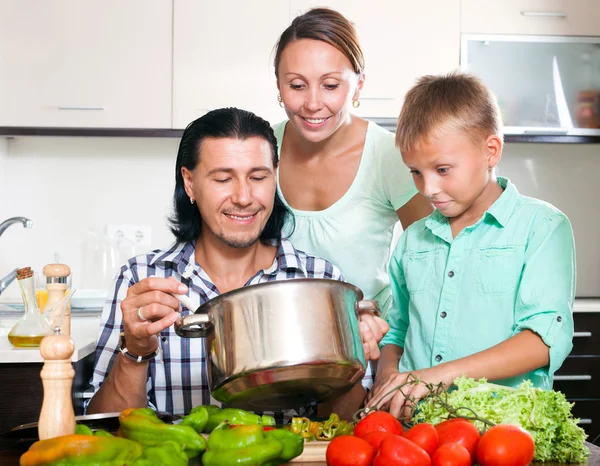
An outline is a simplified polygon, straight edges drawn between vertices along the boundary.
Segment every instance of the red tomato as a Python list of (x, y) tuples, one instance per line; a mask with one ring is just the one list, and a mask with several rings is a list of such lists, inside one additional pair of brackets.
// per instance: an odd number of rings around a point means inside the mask
[(440, 446), (432, 455), (432, 466), (471, 466), (472, 462), (471, 456), (467, 449), (463, 446), (455, 443), (447, 443)]
[(460, 418), (455, 418), (443, 422), (435, 426), (439, 436), (439, 446), (448, 443), (456, 443), (465, 447), (470, 453), (472, 460), (474, 460), (477, 446), (480, 438), (480, 434), (477, 428), (470, 421)]
[(534, 456), (534, 441), (531, 435), (527, 431), (516, 425), (501, 424), (493, 427), (486, 431), (482, 437), (477, 448), (477, 460), (481, 466), (524, 466), (530, 464)]
[(354, 435), (361, 438), (367, 433), (376, 431), (387, 432), (396, 435), (403, 435), (403, 427), (399, 420), (387, 412), (381, 411), (376, 411), (369, 414), (357, 423), (354, 429)]
[(380, 446), (381, 442), (386, 438), (390, 436), (395, 435), (388, 432), (376, 431), (365, 434), (362, 438), (368, 442), (377, 450)]
[(373, 462), (373, 466), (431, 466), (431, 459), (425, 450), (403, 437), (395, 435), (393, 435), (383, 440)]
[(329, 444), (326, 451), (326, 464), (329, 466), (370, 466), (376, 451), (366, 440), (353, 436), (350, 435), (346, 436), (340, 436), (333, 439)]
[(414, 426), (404, 433), (404, 437), (421, 447), (430, 455), (435, 451), (438, 445), (439, 439), (437, 431), (433, 425), (428, 423), (422, 423)]

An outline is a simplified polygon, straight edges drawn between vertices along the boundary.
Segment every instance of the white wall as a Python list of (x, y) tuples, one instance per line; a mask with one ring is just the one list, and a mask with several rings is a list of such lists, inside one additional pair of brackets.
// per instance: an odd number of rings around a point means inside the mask
[[(8, 140), (0, 137), (0, 222), (12, 216), (24, 216), (33, 220), (33, 228), (25, 229), (18, 225), (10, 226), (0, 238), (0, 277), (17, 267), (30, 266), (39, 272), (45, 264), (54, 262), (54, 252), (60, 253), (60, 261), (72, 267), (73, 287), (77, 288), (81, 281), (82, 261), (82, 244), (88, 228), (100, 230), (107, 224), (143, 224), (152, 226), (151, 248), (164, 247), (174, 240), (167, 227), (166, 216), (170, 213), (178, 138), (96, 138), (20, 137)], [(16, 280), (0, 297), (0, 301), (21, 300)]]

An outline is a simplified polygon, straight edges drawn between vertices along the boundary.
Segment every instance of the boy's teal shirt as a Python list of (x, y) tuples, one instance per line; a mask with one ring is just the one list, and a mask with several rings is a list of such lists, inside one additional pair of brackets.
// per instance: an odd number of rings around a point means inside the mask
[(576, 283), (574, 238), (570, 222), (564, 214), (548, 203), (521, 195), (508, 179), (498, 176), (498, 182), (505, 190), (478, 222), (462, 231), (453, 240), (449, 220), (437, 211), (410, 226), (401, 237), (390, 262), (390, 274), (394, 305), (386, 316), (391, 328), (379, 345), (394, 344), (405, 349), (399, 365), (400, 372), (414, 371), (471, 355), (492, 347), (526, 329), (536, 332), (549, 348), (550, 365), (526, 374), (497, 382), (514, 386), (528, 378), (536, 387), (551, 389), (555, 373), (572, 349), (573, 327), (572, 313)]

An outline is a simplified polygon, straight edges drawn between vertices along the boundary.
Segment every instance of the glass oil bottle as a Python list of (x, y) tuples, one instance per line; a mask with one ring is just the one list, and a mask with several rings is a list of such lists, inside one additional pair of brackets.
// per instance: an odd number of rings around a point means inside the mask
[(10, 331), (8, 335), (9, 342), (16, 347), (38, 347), (45, 336), (51, 334), (52, 331), (46, 319), (40, 312), (37, 305), (33, 272), (30, 267), (17, 269), (17, 279), (20, 287), (25, 309), (24, 315), (19, 319)]

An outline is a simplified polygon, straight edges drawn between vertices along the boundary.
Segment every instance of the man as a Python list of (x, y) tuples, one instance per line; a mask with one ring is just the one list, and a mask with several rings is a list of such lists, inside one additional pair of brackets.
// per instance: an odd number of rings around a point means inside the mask
[[(170, 293), (186, 294), (199, 305), (223, 293), (240, 287), (269, 281), (296, 278), (321, 278), (342, 279), (339, 270), (325, 260), (309, 256), (295, 249), (289, 241), (281, 238), (281, 229), (289, 212), (276, 194), (276, 173), (278, 162), (276, 139), (268, 123), (250, 112), (229, 108), (213, 111), (196, 120), (186, 128), (178, 149), (172, 230), (178, 241), (170, 248), (135, 257), (122, 267), (102, 314), (102, 330), (98, 342), (92, 385), (96, 392), (88, 407), (88, 413), (118, 411), (131, 407), (150, 407), (172, 413), (188, 413), (193, 406), (211, 403), (203, 339), (179, 338), (171, 326), (180, 315), (180, 304)], [(361, 335), (367, 359), (376, 359), (380, 353), (377, 344), (389, 327), (383, 320), (367, 315), (361, 317)], [(365, 391), (359, 385), (339, 401), (350, 411), (359, 407)], [(183, 316), (195, 310), (183, 309)]]

